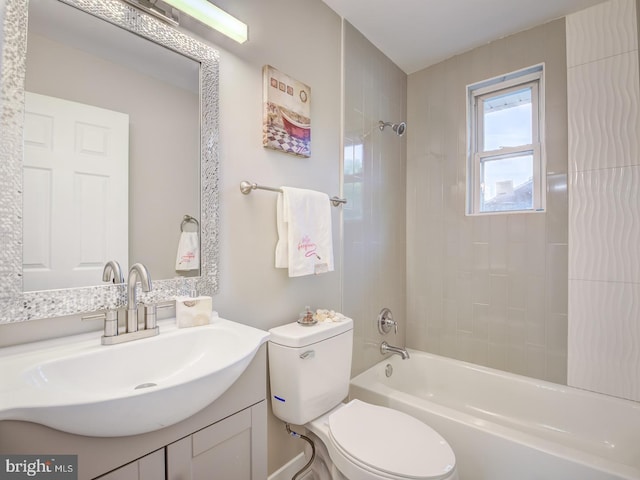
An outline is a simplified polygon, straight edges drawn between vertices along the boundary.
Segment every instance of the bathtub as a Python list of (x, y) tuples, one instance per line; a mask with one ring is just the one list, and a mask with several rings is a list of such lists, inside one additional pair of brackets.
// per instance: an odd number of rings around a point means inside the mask
[[(418, 351), (409, 350), (411, 358), (403, 361), (399, 356), (392, 356), (352, 379), (350, 387), (350, 397), (403, 411), (425, 422), (439, 432), (449, 443), (456, 454), (457, 466), (461, 480), (579, 480), (640, 479), (640, 404), (504, 372)], [(393, 370), (389, 378), (385, 373), (389, 364)]]

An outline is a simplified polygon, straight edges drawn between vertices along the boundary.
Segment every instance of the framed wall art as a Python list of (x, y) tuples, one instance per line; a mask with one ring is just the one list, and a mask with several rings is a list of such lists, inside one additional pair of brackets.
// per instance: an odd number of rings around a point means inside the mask
[(310, 109), (310, 87), (305, 84), (294, 79), (269, 65), (263, 66), (264, 90), (263, 147), (270, 148), (303, 157), (310, 157), (311, 128)]

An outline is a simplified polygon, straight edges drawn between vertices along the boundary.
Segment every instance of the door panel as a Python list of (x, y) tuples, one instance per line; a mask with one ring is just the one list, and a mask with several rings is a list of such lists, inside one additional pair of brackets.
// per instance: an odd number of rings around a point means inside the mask
[(24, 235), (23, 268), (25, 291), (100, 285), (103, 265), (113, 258), (128, 267), (128, 177), (129, 115), (61, 99), (27, 92), (25, 99), (24, 217), (23, 221)]

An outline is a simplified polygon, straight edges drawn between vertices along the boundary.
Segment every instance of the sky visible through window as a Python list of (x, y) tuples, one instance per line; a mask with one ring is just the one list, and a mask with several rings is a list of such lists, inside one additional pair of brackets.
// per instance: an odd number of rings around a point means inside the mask
[[(528, 145), (532, 143), (532, 115), (531, 88), (527, 88), (489, 98), (484, 101), (484, 115), (483, 119), (484, 135), (484, 151), (500, 150), (501, 148)], [(493, 157), (484, 161), (482, 166), (483, 198), (484, 202), (490, 201), (498, 196), (511, 193), (531, 180), (533, 173), (533, 156), (520, 154), (510, 157)]]

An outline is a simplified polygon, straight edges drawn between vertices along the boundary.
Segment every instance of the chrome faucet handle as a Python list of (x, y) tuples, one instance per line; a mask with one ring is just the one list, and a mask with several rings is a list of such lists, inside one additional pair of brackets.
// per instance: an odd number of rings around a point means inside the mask
[(106, 311), (105, 315), (104, 332), (104, 337), (112, 337), (118, 335), (118, 311), (110, 309)]
[(393, 327), (396, 335), (398, 331), (398, 326), (397, 322), (393, 319), (393, 315), (390, 309), (385, 307), (380, 312), (377, 320), (378, 330), (380, 334), (385, 335), (389, 333)]
[(118, 335), (118, 310), (111, 309), (107, 309), (106, 311), (100, 313), (87, 315), (82, 317), (82, 320), (86, 320), (103, 319), (104, 323), (103, 343), (104, 345), (104, 338), (109, 337), (114, 337)]
[(175, 302), (175, 300), (168, 301), (157, 303), (143, 303), (144, 319), (145, 325), (144, 329), (155, 329), (157, 326), (158, 315), (158, 311), (169, 308), (175, 308)]
[(145, 329), (151, 329), (156, 328), (157, 324), (157, 306), (154, 304), (145, 304), (144, 308), (144, 312)]

